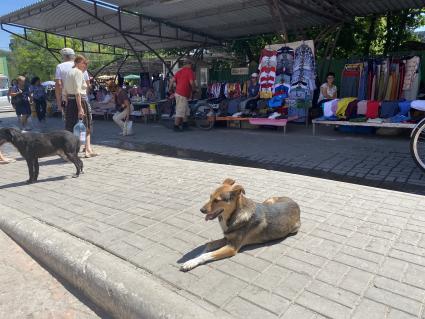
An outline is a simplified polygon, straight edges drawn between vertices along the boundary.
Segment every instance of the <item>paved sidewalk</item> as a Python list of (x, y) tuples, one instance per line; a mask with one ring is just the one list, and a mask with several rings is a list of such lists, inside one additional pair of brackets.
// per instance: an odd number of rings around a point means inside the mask
[[(94, 142), (108, 145), (114, 145), (129, 149), (141, 149), (151, 153), (196, 159), (206, 161), (269, 169), (353, 183), (421, 194), (425, 196), (425, 175), (416, 166), (409, 152), (408, 130), (405, 137), (366, 136), (358, 134), (345, 134), (335, 131), (331, 128), (321, 127), (319, 136), (312, 136), (311, 128), (307, 129), (303, 126), (291, 124), (285, 138), (281, 131), (264, 129), (258, 130), (246, 130), (218, 128), (210, 131), (196, 130), (178, 134), (159, 124), (135, 124), (135, 136), (123, 138), (118, 136), (119, 131), (116, 125), (110, 121), (95, 121)], [(16, 123), (12, 113), (2, 116), (4, 121), (0, 126), (10, 125)], [(63, 122), (58, 119), (48, 119), (49, 128), (63, 128)]]
[(95, 312), (73, 294), (77, 293), (69, 288), (65, 288), (60, 282), (34, 260), (19, 246), (0, 230), (0, 318), (15, 319), (22, 319), (26, 318), (39, 319), (48, 319), (46, 318), (59, 319), (63, 318), (70, 319), (91, 319), (100, 318)]
[[(110, 147), (98, 147), (101, 157), (85, 160), (86, 173), (78, 179), (69, 178), (74, 169), (70, 164), (63, 165), (61, 160), (47, 159), (40, 168), (40, 182), (29, 187), (23, 183), (27, 177), (26, 164), (22, 161), (1, 167), (0, 194), (0, 209), (5, 206), (34, 217), (92, 243), (151, 273), (165, 283), (176, 287), (180, 294), (212, 312), (222, 310), (238, 318), (336, 318), (405, 318), (425, 318), (425, 197), (345, 183), (273, 171), (190, 161), (120, 150)], [(200, 247), (208, 240), (220, 238), (222, 234), (217, 222), (205, 222), (199, 210), (211, 191), (226, 177), (231, 177), (244, 186), (249, 197), (260, 201), (270, 196), (286, 195), (294, 198), (301, 206), (302, 226), (298, 235), (264, 246), (250, 247), (235, 257), (201, 266), (188, 273), (179, 272), (179, 263), (200, 251)]]

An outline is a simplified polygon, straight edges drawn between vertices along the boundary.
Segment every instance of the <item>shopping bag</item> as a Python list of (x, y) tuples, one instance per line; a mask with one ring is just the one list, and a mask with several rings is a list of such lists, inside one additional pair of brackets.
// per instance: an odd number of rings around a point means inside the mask
[(133, 125), (133, 121), (127, 121), (124, 123), (123, 134), (124, 135), (131, 135), (133, 134), (132, 129)]

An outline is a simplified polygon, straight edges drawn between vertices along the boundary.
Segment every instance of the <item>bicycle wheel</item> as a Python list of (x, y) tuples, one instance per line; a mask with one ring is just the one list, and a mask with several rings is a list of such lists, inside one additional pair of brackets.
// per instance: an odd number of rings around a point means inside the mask
[(213, 128), (214, 124), (213, 110), (212, 109), (209, 105), (201, 105), (196, 108), (194, 116), (194, 119), (197, 127), (204, 130), (209, 130)]
[(421, 168), (425, 173), (425, 121), (424, 121), (418, 125), (414, 130), (411, 137), (410, 144), (410, 151), (412, 156), (414, 160), (420, 169)]

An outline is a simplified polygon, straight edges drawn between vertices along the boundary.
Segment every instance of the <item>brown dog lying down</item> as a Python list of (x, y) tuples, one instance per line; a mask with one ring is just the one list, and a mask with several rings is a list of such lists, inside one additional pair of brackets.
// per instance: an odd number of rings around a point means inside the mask
[(256, 203), (252, 200), (245, 197), (245, 192), (242, 186), (236, 185), (234, 180), (230, 179), (226, 179), (220, 187), (216, 189), (210, 197), (209, 201), (201, 210), (207, 220), (212, 220), (218, 217), (225, 237), (208, 243), (203, 253), (199, 256), (184, 263), (181, 267), (181, 271), (188, 271), (198, 266), (207, 262), (233, 256), (245, 245), (264, 243), (268, 241), (284, 238), (291, 234), (297, 233), (301, 225), (300, 218), (300, 209), (297, 203), (287, 197), (273, 197), (268, 199), (262, 203)]

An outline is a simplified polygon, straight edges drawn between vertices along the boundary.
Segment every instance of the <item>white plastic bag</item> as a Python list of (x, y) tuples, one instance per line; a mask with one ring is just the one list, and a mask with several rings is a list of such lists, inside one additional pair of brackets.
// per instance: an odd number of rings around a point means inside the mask
[(124, 123), (123, 134), (124, 136), (128, 135), (132, 135), (133, 133), (132, 126), (133, 128), (133, 121), (127, 121)]

